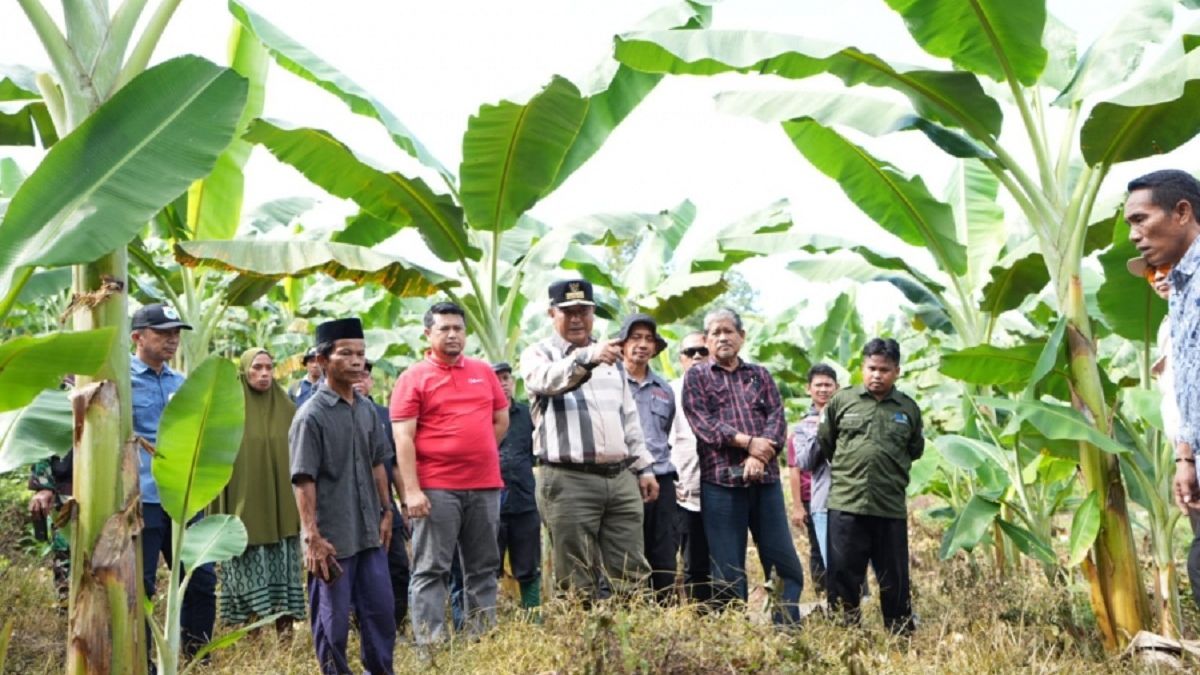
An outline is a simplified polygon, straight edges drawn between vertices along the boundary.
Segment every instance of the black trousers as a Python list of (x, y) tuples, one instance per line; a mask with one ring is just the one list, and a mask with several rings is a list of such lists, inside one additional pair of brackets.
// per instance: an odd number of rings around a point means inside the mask
[(387, 554), (388, 567), (394, 601), (394, 615), (398, 633), (403, 632), (408, 609), (410, 573), (411, 568), (407, 546), (408, 536), (402, 517), (394, 511), (394, 515), (391, 544)]
[[(529, 583), (539, 578), (541, 561), (541, 521), (536, 509), (524, 513), (508, 514), (501, 514), (498, 532), (498, 545), (502, 567), (505, 554), (507, 553), (512, 576), (521, 584)], [(497, 569), (498, 576), (503, 572)]]
[(829, 556), (827, 572), (828, 597), (831, 608), (842, 612), (846, 622), (857, 623), (861, 617), (860, 603), (863, 584), (869, 564), (874, 568), (878, 582), (881, 607), (885, 625), (892, 633), (907, 633), (913, 629), (910, 590), (907, 527), (907, 520), (863, 515), (834, 510), (828, 512), (828, 538)]
[(812, 518), (810, 501), (804, 501), (806, 515), (805, 522), (810, 548), (810, 577), (812, 581), (814, 591), (819, 595), (826, 593), (826, 570), (817, 537), (817, 533)]
[(657, 475), (659, 490), (658, 497), (655, 501), (644, 504), (643, 534), (644, 538), (644, 553), (651, 569), (650, 582), (658, 600), (663, 603), (673, 596), (676, 571), (676, 555), (679, 545), (678, 510), (675, 493), (676, 474)]
[(708, 544), (704, 529), (702, 513), (698, 511), (692, 511), (677, 505), (680, 530), (680, 548), (684, 561), (684, 583), (689, 598), (693, 601), (701, 603), (709, 603), (712, 598), (712, 587)]

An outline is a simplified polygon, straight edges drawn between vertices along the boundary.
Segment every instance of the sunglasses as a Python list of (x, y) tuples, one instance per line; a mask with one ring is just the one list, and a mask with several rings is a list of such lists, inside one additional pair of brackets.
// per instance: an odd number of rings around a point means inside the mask
[(702, 357), (706, 357), (709, 355), (709, 351), (707, 347), (693, 347), (682, 350), (683, 355), (689, 358), (694, 358), (698, 356)]

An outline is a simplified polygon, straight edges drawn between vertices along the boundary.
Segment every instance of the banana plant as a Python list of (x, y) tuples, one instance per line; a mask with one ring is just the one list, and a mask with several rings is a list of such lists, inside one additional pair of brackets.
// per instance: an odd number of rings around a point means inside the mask
[[(577, 236), (586, 243), (597, 241), (584, 234), (544, 226), (528, 216), (528, 211), (559, 187), (600, 148), (611, 133), (660, 81), (661, 77), (606, 63), (597, 82), (584, 89), (562, 77), (555, 77), (528, 101), (484, 105), (469, 119), (463, 138), (463, 158), (457, 175), (438, 160), (395, 115), (369, 93), (238, 0), (228, 3), (234, 18), (263, 44), (275, 63), (343, 101), (353, 112), (378, 121), (395, 144), (421, 164), (425, 177), (376, 168), (328, 132), (265, 119), (254, 119), (243, 139), (259, 145), (331, 195), (353, 201), (361, 211), (332, 241), (189, 241), (178, 244), (177, 256), (186, 265), (206, 265), (272, 280), (321, 272), (340, 280), (378, 283), (398, 294), (443, 293), (466, 309), (473, 336), (490, 360), (513, 359), (528, 296), (522, 290), (541, 269), (527, 261), (544, 259), (533, 246), (542, 241), (541, 252), (561, 250)], [(700, 3), (680, 2), (647, 17), (645, 27), (695, 29), (705, 24), (710, 10)], [(410, 257), (371, 250), (408, 226), (415, 229), (438, 264), (435, 269), (412, 262)]]
[[(890, 89), (907, 100), (902, 116), (891, 115), (894, 103), (877, 109), (880, 120), (892, 120), (887, 131), (917, 130), (949, 157), (981, 161), (1017, 206), (1036, 243), (1058, 314), (1066, 319), (1063, 349), (1067, 355), (1073, 406), (1098, 435), (1078, 439), (1080, 468), (1088, 496), (1101, 506), (1094, 547), (1082, 561), (1098, 626), (1106, 646), (1115, 650), (1150, 623), (1150, 612), (1141, 579), (1118, 460), (1097, 438), (1112, 438), (1112, 411), (1105, 394), (1096, 348), (1097, 336), (1083, 287), (1083, 262), (1089, 224), (1104, 181), (1115, 164), (1170, 152), (1200, 132), (1200, 120), (1184, 112), (1197, 104), (1200, 52), (1186, 52), (1182, 40), (1172, 40), (1153, 67), (1138, 69), (1147, 45), (1169, 34), (1174, 5), (1166, 0), (1141, 1), (1077, 59), (1077, 39), (1064, 24), (1048, 16), (1043, 0), (982, 0), (950, 6), (930, 0), (885, 0), (900, 17), (917, 44), (932, 56), (949, 60), (955, 69), (941, 70), (894, 64), (854, 46), (832, 45), (803, 38), (746, 31), (652, 32), (620, 36), (615, 53), (621, 63), (646, 72), (709, 75), (725, 72), (760, 73), (798, 80), (827, 72), (847, 84)], [(969, 266), (967, 251), (956, 238), (950, 206), (934, 197), (921, 181), (879, 161), (836, 129), (846, 121), (817, 111), (781, 123), (790, 140), (816, 167), (835, 179), (873, 220), (904, 237), (894, 223), (909, 222), (923, 234), (916, 243), (928, 247), (941, 268), (960, 274)], [(1116, 85), (1125, 85), (1121, 93), (1105, 96)], [(1012, 121), (1002, 141), (1001, 127)]]
[[(237, 74), (190, 55), (149, 67), (155, 49), (180, 0), (163, 0), (148, 14), (146, 0), (129, 0), (110, 13), (107, 2), (64, 3), (59, 25), (39, 0), (18, 1), (48, 55), (53, 71), (22, 78), (0, 77), (0, 99), (22, 102), (17, 114), (31, 118), (41, 144), (50, 150), (8, 202), (0, 222), (0, 320), (5, 319), (39, 270), (71, 268), (73, 298), (64, 315), (76, 332), (55, 334), (56, 341), (98, 329), (113, 333), (99, 368), (81, 371), (73, 396), (76, 434), (70, 607), (67, 671), (143, 672), (146, 666), (138, 554), (133, 542), (138, 510), (129, 389), (128, 268), (126, 246), (154, 215), (200, 178), (208, 174), (232, 139), (246, 100), (246, 82)], [(4, 135), (4, 142), (28, 143), (29, 137)], [(14, 106), (6, 102), (2, 113), (11, 114)]]
[[(158, 444), (150, 467), (160, 492), (162, 508), (171, 519), (173, 564), (170, 568), (170, 580), (165, 592), (166, 602), (165, 624), (160, 627), (148, 612), (152, 633), (157, 643), (157, 671), (166, 675), (178, 674), (181, 649), (181, 615), (183, 598), (194, 571), (202, 565), (228, 560), (241, 554), (247, 545), (247, 531), (236, 515), (220, 514), (206, 517), (189, 524), (224, 488), (231, 477), (243, 432), (245, 413), (245, 400), (236, 365), (225, 359), (213, 355), (197, 367), (167, 404), (160, 422)], [(226, 641), (216, 640), (215, 644), (227, 645)]]

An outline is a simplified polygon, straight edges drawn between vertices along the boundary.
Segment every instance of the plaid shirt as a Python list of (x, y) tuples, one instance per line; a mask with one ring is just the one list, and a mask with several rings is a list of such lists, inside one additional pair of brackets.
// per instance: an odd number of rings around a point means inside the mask
[[(734, 437), (739, 433), (765, 438), (775, 443), (778, 449), (784, 449), (786, 426), (780, 395), (772, 377), (765, 368), (739, 360), (737, 367), (729, 372), (714, 361), (697, 365), (687, 371), (683, 391), (683, 410), (696, 437), (702, 481), (728, 487), (747, 487), (742, 478), (730, 476), (730, 468), (742, 465), (748, 455), (746, 449), (733, 446)], [(779, 480), (779, 462), (773, 461), (767, 463), (761, 483), (773, 483)]]

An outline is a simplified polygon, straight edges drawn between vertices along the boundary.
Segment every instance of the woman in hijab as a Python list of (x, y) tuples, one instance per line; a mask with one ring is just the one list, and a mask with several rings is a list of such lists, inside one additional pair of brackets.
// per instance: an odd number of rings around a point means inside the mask
[(248, 623), (251, 619), (283, 613), (276, 625), (281, 629), (290, 626), (291, 620), (305, 618), (305, 597), (301, 575), (302, 561), (298, 540), (299, 518), (290, 480), (288, 432), (296, 408), (285, 391), (274, 381), (272, 356), (263, 348), (252, 348), (241, 356), (240, 367), (245, 399), (245, 425), (243, 438), (230, 481), (214, 503), (213, 512), (237, 515), (244, 522), (248, 535), (248, 546), (243, 554), (221, 565), (219, 598), (222, 622), (232, 625)]

